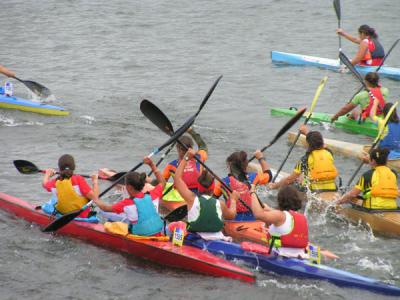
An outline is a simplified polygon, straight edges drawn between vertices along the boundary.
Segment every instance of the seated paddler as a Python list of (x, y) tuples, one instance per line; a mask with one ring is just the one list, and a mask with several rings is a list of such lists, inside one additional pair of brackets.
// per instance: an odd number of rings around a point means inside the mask
[(126, 175), (125, 180), (126, 189), (129, 195), (130, 196), (114, 204), (106, 204), (100, 199), (95, 199), (94, 201), (101, 210), (118, 214), (123, 214), (129, 220), (129, 233), (136, 235), (145, 236), (162, 235), (164, 227), (164, 223), (158, 212), (159, 201), (162, 196), (163, 189), (165, 184), (165, 180), (155, 164), (149, 157), (145, 157), (143, 162), (149, 166), (155, 175), (159, 183), (154, 188), (149, 191), (145, 190), (146, 179), (147, 177), (146, 173), (130, 172)]
[(296, 212), (302, 208), (302, 198), (296, 188), (289, 186), (284, 186), (279, 190), (277, 198), (278, 205), (278, 209), (273, 209), (264, 202), (264, 208), (262, 208), (257, 198), (257, 195), (252, 190), (252, 202), (251, 207), (256, 218), (256, 219), (264, 222), (268, 228), (267, 238), (270, 248), (270, 252), (280, 255), (291, 257), (295, 257), (306, 258), (306, 249), (308, 245), (308, 223), (306, 218), (303, 214), (298, 212)]
[(283, 186), (294, 184), (299, 184), (299, 189), (301, 190), (307, 188), (314, 192), (324, 192), (337, 191), (336, 179), (338, 176), (338, 172), (334, 162), (333, 154), (330, 150), (324, 147), (324, 141), (320, 132), (316, 131), (309, 131), (306, 126), (303, 125), (299, 128), (302, 134), (306, 135), (306, 140), (308, 147), (306, 152), (297, 163), (292, 173), (279, 181), (268, 185), (272, 189), (277, 189)]
[[(266, 185), (272, 178), (272, 174), (262, 152), (258, 149), (254, 154), (260, 165), (262, 170), (262, 173), (254, 172), (247, 172), (249, 162), (247, 158), (247, 153), (243, 151), (238, 151), (231, 154), (226, 160), (229, 171), (228, 177), (223, 178), (224, 183), (234, 191), (238, 192), (242, 200), (250, 207), (251, 205), (251, 198), (250, 191), (251, 185)], [(240, 201), (236, 201), (237, 215), (235, 219), (237, 221), (246, 221), (255, 220), (252, 214)], [(217, 182), (214, 191), (214, 195), (217, 199), (222, 195), (227, 201), (227, 205), (230, 206), (231, 199), (228, 193), (219, 182)]]
[(213, 197), (214, 185), (214, 179), (205, 169), (200, 175), (197, 182), (198, 195), (193, 192), (187, 185), (183, 178), (184, 174), (184, 170), (187, 164), (196, 154), (193, 149), (189, 149), (185, 154), (178, 166), (174, 179), (175, 187), (186, 202), (188, 207), (188, 223), (187, 230), (191, 232), (195, 232), (205, 239), (227, 239), (222, 233), (225, 218), (226, 219), (234, 219), (236, 215), (236, 202), (239, 195), (237, 192), (233, 192), (230, 196), (231, 202), (229, 206), (224, 203), (224, 202)]

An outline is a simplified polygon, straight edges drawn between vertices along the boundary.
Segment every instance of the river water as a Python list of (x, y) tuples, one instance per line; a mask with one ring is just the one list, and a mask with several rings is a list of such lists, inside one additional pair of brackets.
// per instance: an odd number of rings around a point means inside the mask
[[(331, 1), (294, 0), (290, 1), (267, 0), (241, 1), (180, 1), (74, 0), (64, 1), (2, 0), (0, 12), (0, 36), (3, 41), (0, 62), (15, 71), (20, 78), (34, 80), (48, 86), (57, 97), (56, 104), (66, 107), (72, 114), (67, 117), (46, 117), (29, 113), (1, 110), (0, 115), (0, 181), (1, 191), (37, 204), (44, 202), (50, 196), (40, 187), (41, 177), (19, 175), (11, 163), (15, 159), (29, 159), (41, 168), (54, 167), (60, 154), (69, 153), (76, 158), (78, 173), (88, 173), (101, 167), (108, 167), (123, 171), (136, 165), (144, 155), (166, 140), (166, 136), (144, 118), (139, 109), (139, 102), (145, 98), (154, 102), (168, 115), (177, 129), (195, 110), (219, 74), (224, 76), (196, 122), (196, 127), (209, 145), (209, 164), (220, 175), (226, 174), (225, 159), (232, 151), (243, 149), (250, 152), (267, 144), (287, 119), (269, 116), (270, 107), (308, 106), (321, 79), (325, 74), (329, 79), (317, 105), (317, 111), (334, 113), (359, 87), (357, 80), (349, 74), (341, 74), (315, 68), (273, 66), (270, 59), (270, 50), (277, 50), (332, 58), (337, 57), (338, 39), (335, 33), (337, 22)], [(90, 245), (74, 239), (43, 234), (36, 227), (0, 211), (0, 299), (185, 299), (286, 299), (296, 297), (303, 299), (375, 299), (376, 295), (356, 290), (342, 289), (327, 283), (259, 273), (256, 286), (229, 280), (212, 278), (162, 267), (128, 256)], [(375, 237), (365, 228), (351, 225), (333, 215), (309, 214), (311, 239), (342, 257), (329, 265), (377, 278), (400, 286), (398, 240)], [(389, 0), (370, 1), (342, 1), (343, 28), (355, 35), (359, 25), (366, 23), (376, 28), (386, 49), (398, 38), (400, 3)], [(283, 136), (266, 154), (267, 159), (275, 168), (281, 161), (289, 148)], [(368, 138), (316, 125), (325, 136), (360, 143), (369, 142)], [(359, 162), (355, 160), (336, 156), (337, 165), (343, 178), (347, 180)], [(382, 84), (391, 90), (391, 100), (397, 100), (400, 93), (398, 82), (383, 78)], [(289, 172), (304, 150), (296, 147), (284, 169)], [(395, 49), (387, 61), (388, 65), (399, 66), (400, 49)], [(342, 41), (344, 51), (350, 57), (357, 48), (348, 41)], [(16, 93), (26, 95), (23, 85), (15, 83)]]

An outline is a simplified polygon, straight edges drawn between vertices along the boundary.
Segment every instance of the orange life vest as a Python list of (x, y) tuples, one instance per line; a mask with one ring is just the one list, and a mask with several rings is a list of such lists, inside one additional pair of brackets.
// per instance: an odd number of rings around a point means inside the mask
[(331, 158), (331, 153), (325, 149), (317, 149), (319, 150), (314, 150), (309, 154), (313, 159), (313, 167), (309, 169), (308, 175), (311, 182), (334, 180), (338, 175), (337, 170)]

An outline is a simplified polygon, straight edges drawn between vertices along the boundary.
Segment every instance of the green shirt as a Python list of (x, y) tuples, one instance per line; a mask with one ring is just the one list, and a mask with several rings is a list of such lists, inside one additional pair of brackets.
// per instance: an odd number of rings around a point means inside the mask
[[(364, 109), (369, 105), (370, 101), (369, 95), (367, 91), (364, 90), (357, 94), (355, 96), (351, 101), (352, 104), (356, 105), (360, 105), (361, 109)], [(389, 94), (389, 90), (387, 88), (383, 87), (381, 87), (381, 92), (386, 103), (386, 100)]]

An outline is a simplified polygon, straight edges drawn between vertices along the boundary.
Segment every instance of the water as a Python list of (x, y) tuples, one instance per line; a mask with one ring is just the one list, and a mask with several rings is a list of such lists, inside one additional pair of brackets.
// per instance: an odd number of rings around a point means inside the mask
[[(321, 79), (325, 75), (330, 77), (315, 110), (334, 113), (359, 87), (357, 80), (348, 74), (340, 74), (314, 68), (272, 66), (269, 56), (271, 49), (327, 57), (337, 57), (338, 41), (335, 31), (337, 21), (331, 1), (174, 1), (108, 1), (98, 0), (42, 1), (2, 0), (0, 13), (0, 36), (4, 42), (0, 56), (0, 62), (16, 72), (20, 78), (34, 80), (50, 88), (58, 99), (54, 104), (66, 107), (72, 114), (68, 117), (57, 118), (6, 110), (0, 111), (0, 140), (3, 150), (0, 154), (0, 183), (2, 191), (39, 205), (49, 197), (40, 187), (41, 177), (19, 175), (11, 163), (15, 159), (29, 159), (42, 168), (55, 167), (58, 157), (66, 152), (74, 155), (79, 173), (85, 174), (104, 166), (122, 171), (134, 166), (155, 147), (160, 145), (168, 138), (141, 114), (138, 103), (145, 98), (151, 100), (165, 112), (176, 129), (195, 111), (215, 79), (223, 73), (223, 78), (196, 122), (196, 127), (208, 144), (210, 154), (209, 165), (219, 174), (226, 174), (225, 159), (232, 151), (240, 149), (251, 151), (268, 144), (287, 119), (270, 117), (269, 108), (276, 106), (308, 106)], [(258, 275), (258, 284), (254, 286), (223, 279), (216, 279), (161, 267), (68, 238), (43, 235), (37, 228), (1, 212), (0, 287), (2, 299), (40, 298), (69, 299), (85, 299), (92, 297), (99, 299), (185, 299), (248, 298), (259, 299), (287, 299), (295, 296), (304, 299), (375, 299), (373, 294), (338, 288), (327, 283), (300, 280), (273, 275)], [(312, 240), (338, 254), (342, 259), (329, 265), (378, 278), (399, 285), (400, 256), (397, 252), (398, 240), (375, 237), (363, 227), (350, 225), (342, 219), (329, 215), (322, 220), (313, 214), (310, 222)], [(379, 0), (372, 2), (342, 1), (342, 27), (355, 35), (359, 25), (367, 23), (376, 28), (387, 50), (398, 37), (399, 3), (388, 0)], [(283, 136), (266, 154), (267, 160), (275, 167), (283, 160), (288, 148)], [(315, 126), (327, 137), (363, 143), (368, 142), (367, 138), (344, 133), (338, 130)], [(359, 162), (348, 158), (336, 157), (337, 165), (346, 181)], [(390, 89), (393, 101), (398, 99), (400, 90), (398, 82), (385, 79), (381, 82)], [(296, 147), (284, 169), (289, 172), (304, 150)], [(388, 65), (399, 66), (400, 50), (395, 49), (387, 61)], [(343, 49), (350, 58), (357, 47), (342, 40)], [(14, 92), (25, 94), (24, 86), (14, 81)]]

